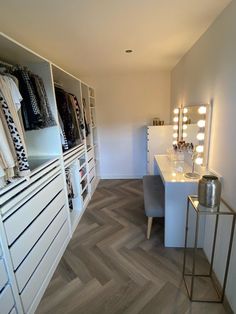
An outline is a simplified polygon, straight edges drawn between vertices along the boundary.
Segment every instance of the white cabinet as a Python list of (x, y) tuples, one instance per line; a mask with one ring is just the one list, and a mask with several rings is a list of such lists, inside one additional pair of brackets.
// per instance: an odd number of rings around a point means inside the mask
[[(90, 182), (93, 178), (97, 177), (95, 165), (96, 155), (94, 145), (97, 140), (96, 136), (95, 97), (93, 89), (75, 77), (38, 55), (4, 35), (0, 33), (0, 58), (11, 64), (19, 64), (27, 67), (34, 73), (39, 75), (44, 83), (51, 110), (55, 118), (56, 126), (37, 130), (27, 131), (25, 136), (31, 172), (29, 177), (19, 179), (0, 190), (0, 239), (4, 239), (4, 244), (0, 250), (0, 314), (29, 313), (34, 313), (73, 232), (77, 226), (96, 186)], [(90, 134), (82, 143), (63, 153), (60, 138), (61, 131), (58, 119), (57, 106), (54, 89), (55, 81), (60, 81), (67, 92), (74, 94), (85, 111)], [(69, 211), (65, 171), (69, 167), (73, 170), (72, 179), (77, 190), (73, 202), (74, 211)], [(7, 257), (7, 264), (4, 260), (4, 252)], [(86, 99), (84, 104), (82, 98)]]
[[(96, 187), (94, 178), (98, 178), (96, 165), (97, 153), (97, 131), (95, 111), (95, 100), (94, 89), (82, 82), (77, 78), (58, 67), (47, 60), (1, 33), (0, 38), (0, 59), (10, 64), (25, 66), (42, 78), (51, 110), (56, 122), (55, 126), (25, 132), (26, 144), (31, 172), (28, 177), (20, 178), (0, 190), (0, 240), (2, 248), (0, 244), (0, 314), (29, 313), (34, 313), (60, 259)], [(82, 143), (63, 153), (61, 142), (61, 127), (59, 123), (57, 105), (54, 88), (54, 82), (61, 82), (66, 91), (75, 95), (80, 103), (83, 121), (85, 111), (89, 130), (89, 134)], [(77, 190), (76, 196), (73, 200), (74, 211), (70, 212), (67, 190), (65, 171), (69, 166), (73, 170), (72, 178)]]
[(0, 294), (0, 306), (1, 314), (9, 314), (12, 309), (13, 309), (14, 305), (14, 299), (12, 291), (10, 285), (7, 285), (4, 289)]
[(171, 125), (164, 125), (162, 126), (148, 126), (147, 129), (147, 174), (152, 175), (154, 174), (154, 156), (160, 154), (166, 154), (167, 149), (171, 147), (172, 147), (173, 137), (173, 126)]
[(8, 276), (7, 272), (3, 258), (0, 258), (0, 290), (1, 292), (7, 283), (8, 281)]

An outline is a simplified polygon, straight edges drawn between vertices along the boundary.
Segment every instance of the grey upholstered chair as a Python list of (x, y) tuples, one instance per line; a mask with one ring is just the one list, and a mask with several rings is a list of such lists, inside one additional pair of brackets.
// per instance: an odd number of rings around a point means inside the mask
[(163, 183), (159, 175), (148, 175), (143, 177), (144, 202), (146, 216), (148, 217), (147, 234), (147, 239), (151, 238), (150, 237), (153, 219), (155, 217), (164, 217), (164, 188)]

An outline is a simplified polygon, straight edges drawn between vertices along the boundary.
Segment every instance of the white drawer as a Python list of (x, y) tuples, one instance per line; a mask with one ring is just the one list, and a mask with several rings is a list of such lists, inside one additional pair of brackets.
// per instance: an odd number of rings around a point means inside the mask
[(63, 189), (63, 184), (62, 175), (59, 175), (52, 181), (36, 194), (31, 198), (22, 206), (7, 219), (4, 221), (4, 225), (9, 245), (11, 245), (14, 241), (40, 213), (55, 196), (59, 191)]
[(40, 288), (42, 287), (43, 283), (55, 261), (69, 234), (69, 228), (68, 221), (66, 221), (59, 233), (55, 239), (47, 252), (39, 265), (33, 275), (28, 282), (21, 294), (21, 298), (24, 310), (27, 314), (29, 308), (37, 294)]
[(9, 314), (9, 313), (12, 309), (14, 305), (14, 300), (13, 295), (11, 289), (11, 288), (8, 284), (5, 289), (4, 289), (0, 295), (0, 313), (3, 314)]
[(94, 149), (93, 148), (89, 150), (87, 154), (88, 158), (88, 162), (89, 161), (93, 158), (94, 158)]
[(65, 222), (67, 218), (67, 213), (65, 205), (58, 214), (45, 232), (42, 236), (29, 254), (23, 262), (19, 267), (15, 273), (18, 285), (19, 292), (21, 292), (29, 279), (37, 267), (41, 260), (53, 241), (56, 236)]
[(92, 169), (89, 173), (89, 181), (90, 183), (95, 176), (96, 176), (96, 172), (95, 167), (93, 168)]
[(4, 260), (2, 259), (0, 259), (0, 291), (2, 290), (7, 283), (8, 281), (8, 276), (7, 271), (5, 267)]
[(89, 163), (88, 162), (89, 173), (92, 169), (93, 167), (94, 169), (95, 164), (94, 159), (91, 159)]
[(58, 161), (53, 163), (44, 169), (35, 174), (32, 174), (29, 181), (26, 181), (15, 188), (6, 193), (2, 196), (1, 196), (0, 200), (1, 206), (4, 202), (4, 206), (0, 207), (2, 215), (4, 216), (12, 214), (14, 208), (20, 204), (22, 205), (34, 194), (44, 186), (54, 177), (59, 173), (60, 169), (60, 165)]
[(30, 251), (35, 244), (41, 236), (45, 230), (50, 224), (53, 219), (59, 211), (65, 204), (65, 197), (63, 192), (60, 192), (38, 217), (33, 222), (24, 232), (15, 243), (11, 246), (10, 251), (14, 268), (15, 270)]

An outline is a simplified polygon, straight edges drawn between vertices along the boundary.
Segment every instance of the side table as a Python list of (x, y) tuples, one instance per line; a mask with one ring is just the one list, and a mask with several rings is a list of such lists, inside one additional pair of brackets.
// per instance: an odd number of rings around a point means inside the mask
[[(190, 195), (187, 200), (186, 226), (185, 233), (184, 261), (183, 264), (183, 277), (187, 292), (190, 300), (196, 302), (203, 302), (222, 303), (224, 298), (228, 274), (235, 227), (236, 217), (236, 213), (222, 198), (220, 206), (213, 208), (214, 209), (201, 206), (198, 201), (198, 196)], [(199, 251), (198, 241), (199, 233), (199, 220), (202, 215), (215, 215), (214, 228), (214, 232), (213, 236), (211, 256), (209, 262), (209, 272), (206, 274), (196, 272), (196, 260), (198, 257), (197, 255)], [(229, 240), (229, 244), (226, 256), (226, 262), (224, 274), (223, 279), (222, 287), (221, 288), (213, 269), (214, 262), (218, 228), (219, 224), (219, 217), (222, 215), (230, 215), (232, 220), (230, 233)], [(196, 283), (196, 280), (201, 281), (201, 287), (204, 287), (204, 280), (209, 280), (216, 293), (215, 292), (216, 298), (208, 298), (204, 299), (200, 297), (196, 297), (194, 291)], [(193, 209), (196, 217), (195, 224), (194, 228), (195, 228), (194, 246), (189, 248), (188, 245), (189, 216), (190, 208)], [(187, 253), (190, 249), (192, 252), (192, 259), (189, 268), (186, 261)]]

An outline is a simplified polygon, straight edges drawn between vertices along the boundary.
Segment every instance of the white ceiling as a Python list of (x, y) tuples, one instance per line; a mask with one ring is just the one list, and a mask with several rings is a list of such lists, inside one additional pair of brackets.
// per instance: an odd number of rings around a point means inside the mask
[[(209, 26), (225, 7), (229, 4), (232, 0), (66, 0), (0, 0), (1, 11), (0, 26), (2, 31), (75, 75), (86, 76), (101, 72), (136, 71), (147, 71), (159, 69), (171, 69)], [(133, 49), (134, 53), (128, 55), (124, 53), (124, 49)]]

